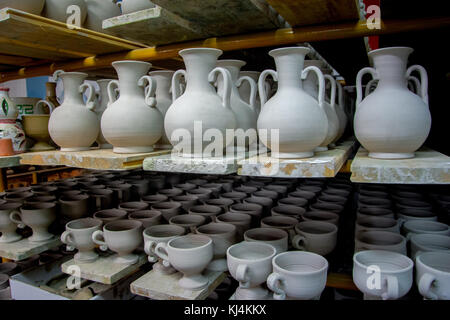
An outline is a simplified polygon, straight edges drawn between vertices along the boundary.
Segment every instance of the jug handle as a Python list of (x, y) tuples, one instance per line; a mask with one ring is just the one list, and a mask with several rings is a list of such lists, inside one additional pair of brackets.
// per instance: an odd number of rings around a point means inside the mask
[(183, 76), (186, 80), (186, 70), (180, 69), (182, 70), (178, 70), (173, 74), (171, 87), (172, 97), (172, 102), (174, 102), (180, 95), (181, 97), (180, 87), (181, 89), (180, 77)]
[(358, 107), (362, 100), (363, 99), (362, 94), (362, 80), (363, 76), (367, 73), (370, 73), (374, 79), (378, 80), (378, 77), (377, 72), (374, 68), (370, 67), (365, 67), (358, 72), (356, 80), (357, 96), (356, 107)]
[(330, 103), (333, 109), (335, 109), (336, 101), (336, 81), (332, 76), (327, 74), (328, 75), (324, 75), (324, 79), (330, 81), (331, 85), (331, 90)]
[[(408, 86), (411, 91), (417, 94), (417, 93), (421, 92), (421, 86), (420, 82), (418, 78), (413, 76), (409, 76), (408, 79)], [(414, 88), (412, 88), (412, 85), (414, 85)], [(413, 90), (414, 89), (416, 90)]]
[(224, 107), (231, 110), (231, 106), (230, 102), (231, 98), (231, 88), (232, 90), (231, 83), (232, 85), (231, 75), (229, 71), (224, 68), (220, 67), (216, 67), (209, 73), (208, 77), (208, 81), (211, 83), (215, 82), (217, 77), (218, 73), (221, 73), (224, 79), (224, 93), (222, 97), (222, 103), (223, 107)]
[(242, 84), (245, 80), (246, 81), (249, 83), (250, 87), (250, 91), (249, 104), (253, 111), (256, 111), (256, 97), (257, 85), (255, 81), (251, 78), (247, 76), (243, 76), (239, 78), (236, 84), (237, 87), (239, 88)]
[[(157, 102), (155, 96), (157, 84), (156, 85), (156, 80), (150, 76), (145, 75), (140, 78), (138, 82), (138, 86), (144, 87), (145, 95), (145, 102), (148, 106), (153, 107), (155, 107)], [(147, 86), (146, 86), (145, 82), (147, 81), (148, 83), (148, 88), (149, 89), (145, 90)]]
[(113, 85), (117, 85), (115, 86), (119, 87), (119, 82), (116, 80), (112, 80), (108, 83), (107, 90), (109, 100), (108, 105), (108, 106), (115, 102), (117, 97), (116, 90), (118, 88), (114, 88), (113, 90)]
[(321, 70), (315, 66), (311, 66), (304, 69), (301, 75), (301, 79), (304, 80), (306, 79), (309, 72), (312, 71), (317, 75), (319, 87), (318, 93), (318, 97), (317, 99), (320, 107), (323, 109), (323, 104), (325, 100), (325, 79), (323, 74)]
[(406, 73), (407, 77), (411, 76), (411, 72), (417, 71), (420, 75), (420, 96), (427, 106), (429, 106), (428, 91), (428, 77), (427, 72), (424, 67), (423, 67), (419, 65), (413, 65), (408, 68)]
[(343, 88), (340, 82), (338, 81), (336, 81), (337, 90), (338, 94), (338, 103), (339, 105), (343, 110), (344, 106), (344, 101)]
[(49, 113), (52, 114), (52, 113), (55, 108), (55, 106), (49, 101), (45, 100), (41, 100), (36, 103), (35, 107), (36, 109), (39, 105), (44, 104), (48, 106), (49, 108)]
[(86, 106), (89, 110), (94, 111), (96, 105), (95, 100), (95, 92), (96, 92), (93, 85), (90, 83), (83, 83), (79, 88), (79, 94), (80, 92), (82, 94), (86, 89), (90, 89), (86, 104)]
[(261, 105), (261, 109), (267, 101), (267, 94), (265, 86), (267, 75), (271, 75), (274, 80), (274, 81), (278, 81), (278, 76), (276, 71), (269, 69), (267, 69), (262, 72), (259, 78), (258, 83), (258, 88), (260, 99)]
[(371, 92), (370, 90), (373, 84), (379, 80), (377, 79), (374, 79), (370, 80), (367, 84), (365, 89), (365, 93), (364, 95), (365, 97), (369, 95)]
[(64, 71), (62, 70), (57, 70), (53, 73), (52, 78), (53, 82), (57, 82), (59, 77), (63, 72), (64, 74)]

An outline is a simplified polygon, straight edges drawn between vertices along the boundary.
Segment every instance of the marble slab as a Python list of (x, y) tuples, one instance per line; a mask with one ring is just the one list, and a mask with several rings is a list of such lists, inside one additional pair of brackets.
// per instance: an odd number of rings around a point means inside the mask
[(42, 242), (30, 242), (27, 237), (17, 242), (7, 243), (0, 243), (0, 257), (16, 261), (20, 261), (28, 258), (34, 255), (39, 254), (46, 251), (59, 246), (62, 244), (59, 237), (55, 237), (49, 240)]
[(14, 167), (20, 165), (20, 156), (18, 155), (14, 155), (12, 156), (0, 156), (0, 168)]

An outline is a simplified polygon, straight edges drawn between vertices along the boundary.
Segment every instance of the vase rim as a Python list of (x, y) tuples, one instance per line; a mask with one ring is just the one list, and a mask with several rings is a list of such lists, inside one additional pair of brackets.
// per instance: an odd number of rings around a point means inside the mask
[(157, 70), (149, 72), (149, 75), (156, 75), (161, 74), (165, 75), (170, 74), (172, 74), (176, 71), (168, 70)]
[(241, 68), (247, 64), (245, 61), (236, 59), (220, 59), (222, 60), (218, 60), (216, 64), (219, 67), (228, 67), (232, 66)]
[(373, 58), (373, 56), (374, 56), (381, 53), (385, 53), (391, 51), (401, 51), (408, 52), (408, 55), (412, 53), (414, 50), (414, 49), (410, 47), (406, 47), (399, 46), (395, 47), (389, 47), (381, 48), (373, 50), (368, 53), (369, 58)]
[(311, 50), (309, 48), (300, 46), (298, 47), (288, 47), (280, 48), (269, 51), (269, 55), (275, 58), (276, 57), (282, 55), (294, 53), (298, 53), (303, 54), (306, 56)]
[(112, 63), (112, 66), (123, 64), (140, 64), (145, 65), (151, 67), (152, 65), (151, 63), (143, 61), (131, 60), (123, 60), (119, 61), (116, 61)]
[(221, 55), (222, 55), (223, 51), (219, 49), (213, 48), (199, 47), (201, 48), (190, 48), (184, 49), (179, 51), (179, 55), (183, 57), (183, 55), (194, 52), (205, 52), (216, 53), (217, 55), (217, 57)]

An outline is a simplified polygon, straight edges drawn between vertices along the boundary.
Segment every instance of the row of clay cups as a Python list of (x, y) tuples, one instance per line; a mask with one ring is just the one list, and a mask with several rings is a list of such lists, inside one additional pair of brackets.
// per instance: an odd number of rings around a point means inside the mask
[(372, 205), (363, 205), (359, 204), (357, 211), (357, 219), (362, 217), (373, 216), (380, 216), (389, 218), (393, 218), (406, 221), (407, 220), (417, 219), (420, 220), (426, 220), (437, 221), (438, 219), (437, 214), (431, 211), (411, 208), (403, 208), (396, 210), (389, 208), (380, 206)]
[[(364, 299), (369, 300), (393, 300), (403, 298), (410, 290), (414, 281), (414, 274), (413, 270), (415, 264), (415, 282), (421, 295), (426, 299), (441, 300), (450, 300), (450, 271), (448, 267), (450, 264), (450, 252), (424, 252), (419, 254), (416, 258), (415, 263), (410, 258), (395, 252), (379, 250), (368, 250), (356, 253), (353, 258), (354, 263), (353, 270), (353, 281), (358, 288), (364, 295)], [(376, 284), (369, 278), (373, 276), (375, 272), (378, 280)]]

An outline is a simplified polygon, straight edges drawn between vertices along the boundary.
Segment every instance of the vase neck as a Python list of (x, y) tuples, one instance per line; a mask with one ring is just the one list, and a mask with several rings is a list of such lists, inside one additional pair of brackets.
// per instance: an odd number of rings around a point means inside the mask
[(157, 99), (163, 97), (168, 99), (171, 100), (172, 98), (169, 92), (170, 90), (171, 85), (171, 81), (173, 73), (169, 73), (171, 74), (163, 75), (150, 75), (156, 80), (157, 84), (156, 91), (156, 95)]
[(56, 83), (50, 82), (48, 83), (46, 83), (46, 97), (56, 97)]
[[(238, 90), (236, 84), (238, 80), (240, 71), (240, 67), (234, 66), (221, 66), (230, 72), (232, 87), (231, 85), (232, 94), (237, 95), (239, 95)], [(217, 82), (217, 91), (220, 96), (222, 96), (224, 91), (224, 80), (222, 74), (219, 74)]]
[(317, 76), (315, 73), (311, 72), (310, 71), (306, 79), (302, 81), (302, 86), (303, 88), (307, 93), (315, 98), (317, 98), (318, 94), (318, 83)]
[(115, 63), (113, 65), (118, 75), (119, 81), (119, 89), (121, 97), (133, 96), (134, 97), (139, 96), (143, 98), (144, 97), (145, 89), (144, 87), (138, 85), (139, 80), (148, 73), (151, 65), (147, 63), (130, 61), (124, 61)]
[(64, 103), (80, 104), (84, 104), (83, 97), (82, 93), (80, 91), (80, 87), (83, 83), (86, 77), (86, 75), (74, 73), (66, 73), (59, 76), (62, 78), (64, 91)]
[(401, 50), (396, 51), (394, 50), (390, 50), (385, 53), (379, 53), (373, 57), (373, 62), (379, 78), (379, 82), (377, 88), (389, 87), (390, 88), (407, 88), (406, 73), (409, 51)]
[(281, 55), (275, 57), (275, 62), (277, 71), (278, 79), (278, 85), (280, 91), (287, 88), (302, 88), (301, 74), (303, 69), (305, 56), (301, 54), (295, 53), (291, 54)]
[(212, 53), (208, 51), (203, 51), (197, 52), (187, 52), (182, 55), (186, 68), (186, 91), (198, 91), (200, 90), (215, 91), (213, 86), (209, 83), (208, 78), (209, 73), (213, 70), (216, 64), (217, 60), (217, 54)]

